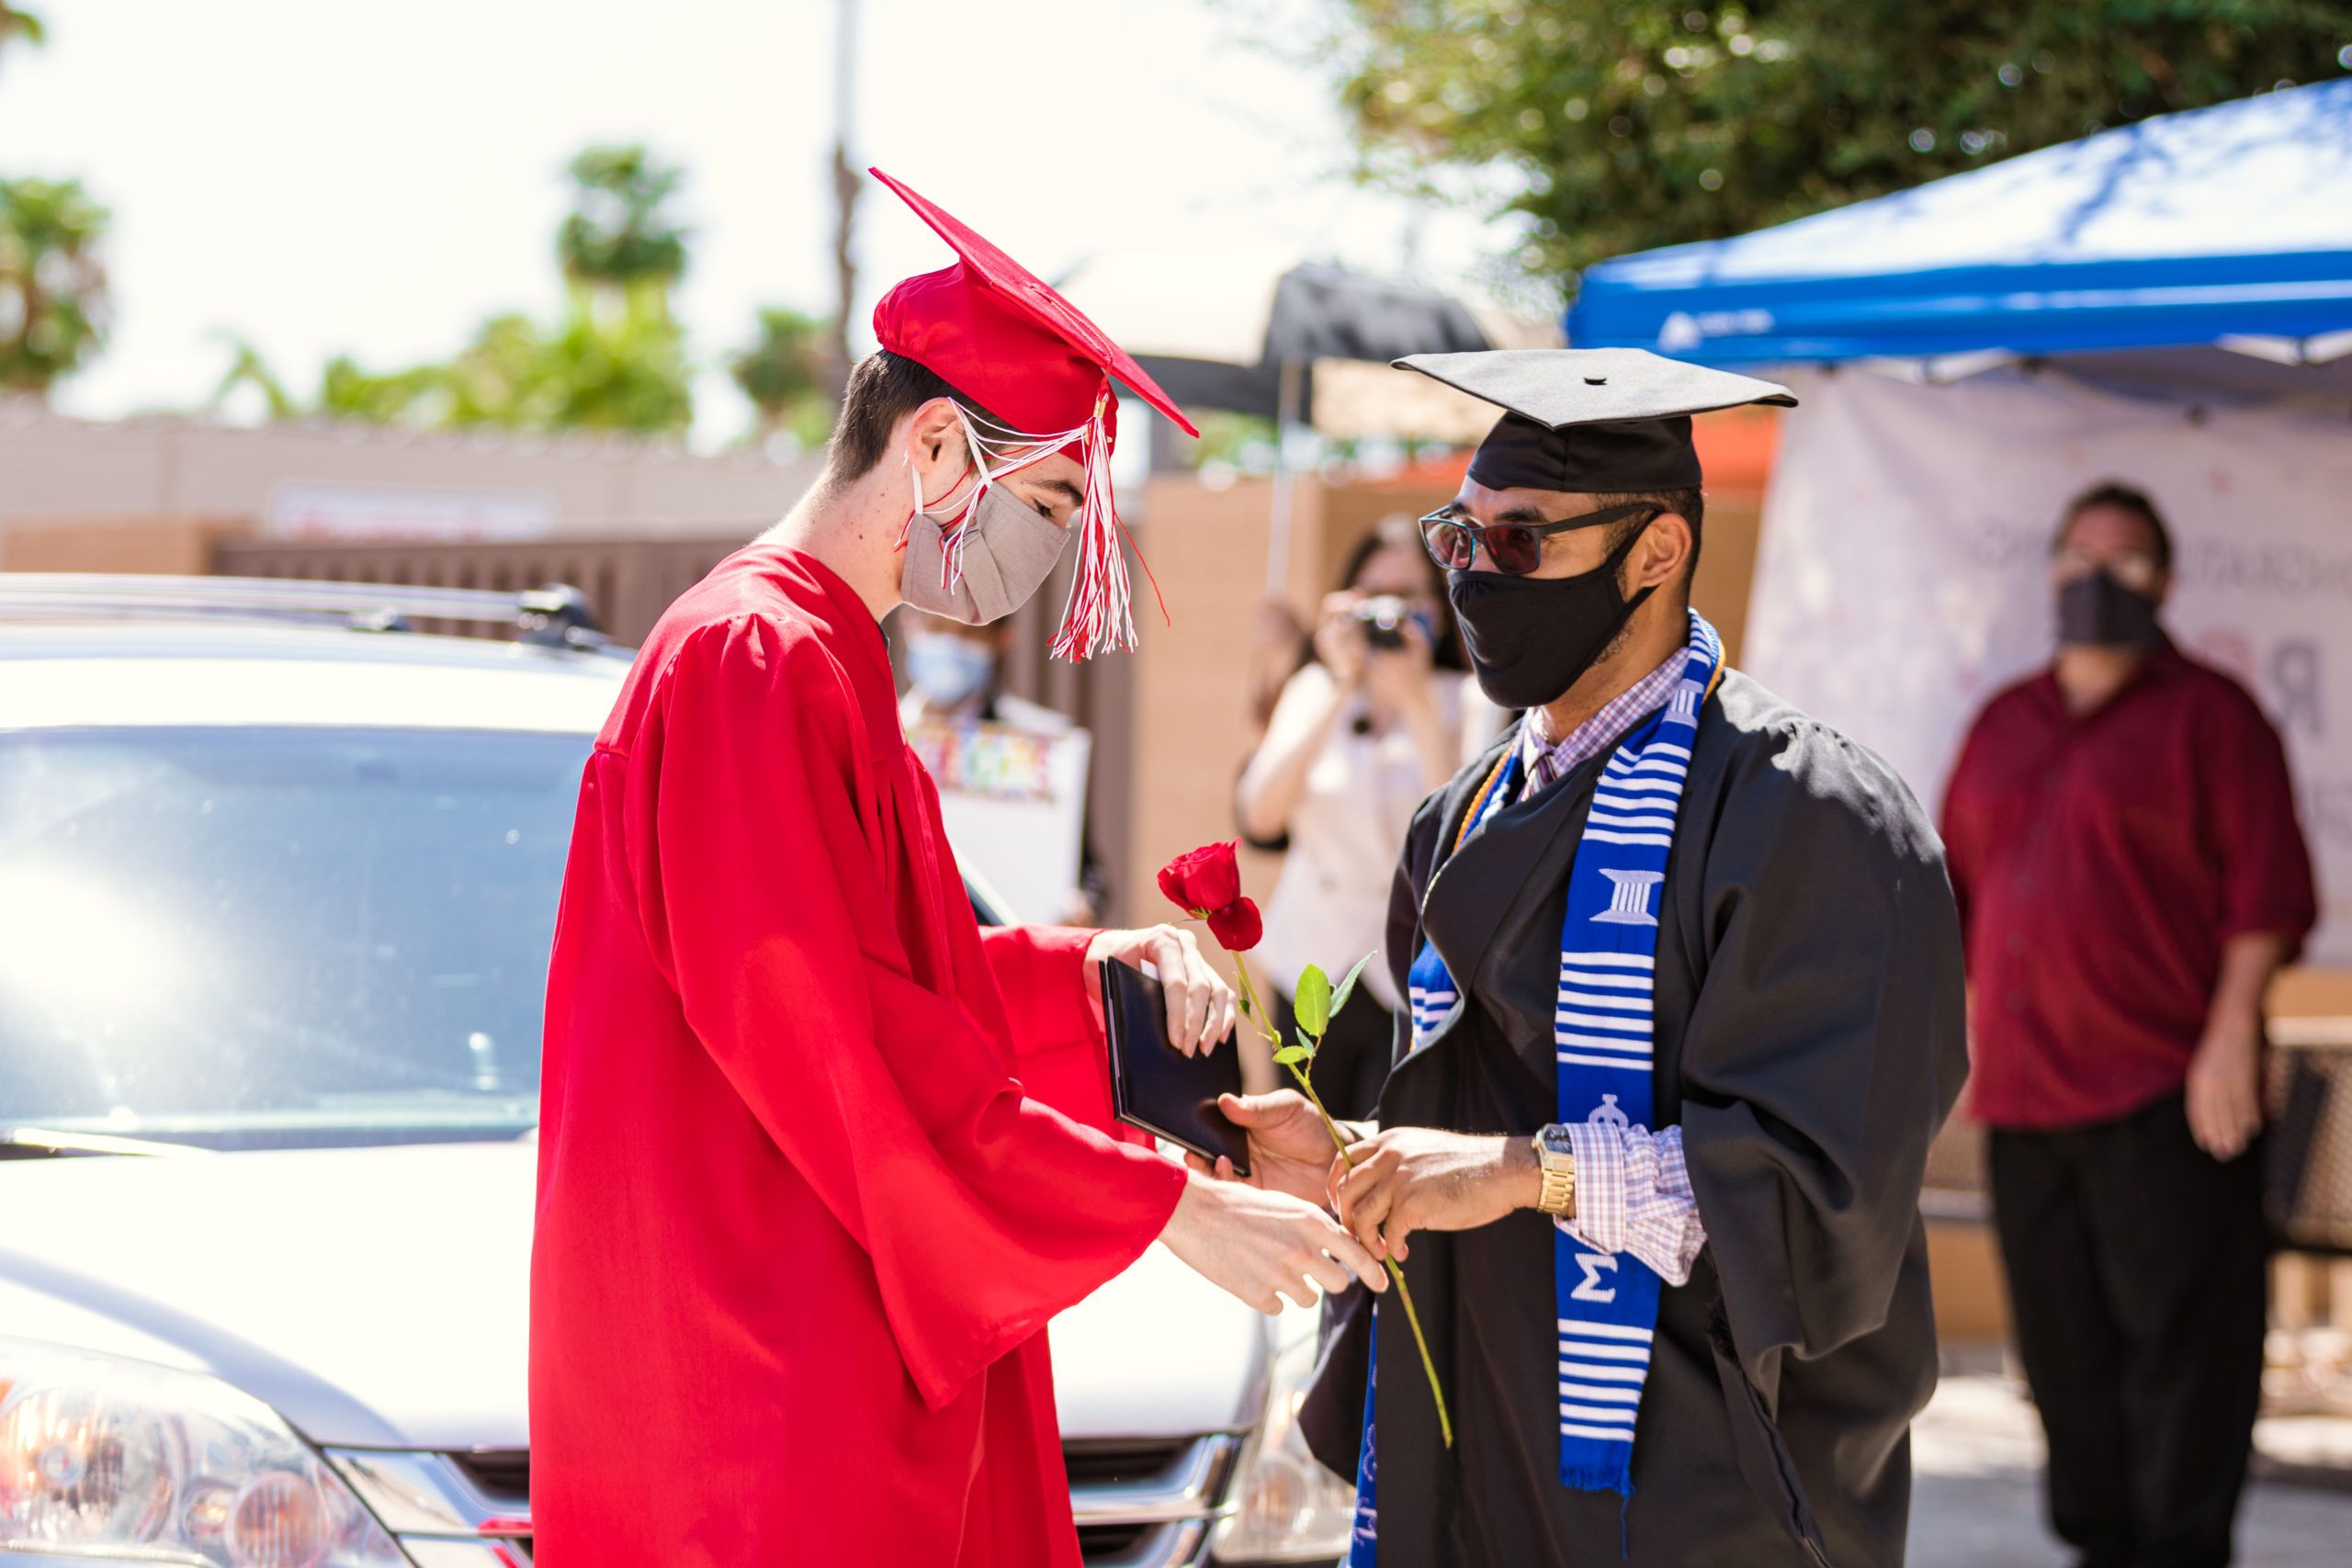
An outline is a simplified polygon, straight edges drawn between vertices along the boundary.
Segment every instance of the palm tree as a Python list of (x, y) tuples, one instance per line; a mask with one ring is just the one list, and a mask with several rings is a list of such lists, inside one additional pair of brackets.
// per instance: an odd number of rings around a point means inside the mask
[(558, 251), (564, 276), (574, 285), (635, 294), (649, 287), (665, 292), (685, 271), (687, 230), (673, 222), (662, 209), (683, 183), (683, 170), (655, 162), (643, 145), (589, 147), (574, 158), (569, 171), (577, 186), (574, 206), (558, 231)]
[(45, 397), (53, 383), (83, 364), (104, 341), (107, 284), (98, 249), (110, 216), (75, 180), (0, 179), (0, 389)]

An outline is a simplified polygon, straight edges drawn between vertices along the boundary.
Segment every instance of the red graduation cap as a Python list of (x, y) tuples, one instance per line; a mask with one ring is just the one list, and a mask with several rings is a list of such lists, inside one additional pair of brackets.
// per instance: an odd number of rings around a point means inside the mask
[(959, 259), (945, 268), (900, 281), (876, 305), (872, 323), (881, 348), (922, 364), (986, 412), (1053, 450), (1066, 450), (1085, 468), (1084, 503), (1073, 524), (1080, 537), (1080, 563), (1053, 652), (1070, 660), (1135, 645), (1127, 581), (1107, 467), (1117, 427), (1114, 377), (1195, 437), (1197, 428), (1149, 375), (1069, 301), (986, 239), (892, 176), (875, 167), (871, 171), (952, 247)]

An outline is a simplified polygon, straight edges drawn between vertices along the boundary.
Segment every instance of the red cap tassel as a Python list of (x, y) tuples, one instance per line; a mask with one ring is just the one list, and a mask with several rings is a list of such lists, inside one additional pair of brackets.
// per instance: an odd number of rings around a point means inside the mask
[[(1054, 657), (1075, 662), (1106, 651), (1131, 651), (1137, 644), (1131, 611), (1131, 584), (1120, 542), (1133, 540), (1117, 515), (1111, 477), (1106, 392), (1098, 401), (1085, 430), (1082, 459), (1085, 474), (1083, 502), (1074, 525), (1080, 534), (1080, 557), (1060, 628), (1050, 649)], [(1165, 622), (1170, 618), (1155, 578), (1137, 550)]]

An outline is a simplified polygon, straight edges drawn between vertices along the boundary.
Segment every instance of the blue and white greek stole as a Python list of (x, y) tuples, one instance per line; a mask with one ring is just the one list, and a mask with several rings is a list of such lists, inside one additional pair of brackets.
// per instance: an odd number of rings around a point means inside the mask
[[(1701, 706), (1720, 673), (1722, 649), (1714, 629), (1693, 611), (1682, 673), (1667, 704), (1623, 739), (1603, 767), (1569, 876), (1555, 1020), (1556, 1120), (1648, 1127), (1653, 1115), (1653, 993), (1660, 897)], [(1570, 1489), (1630, 1495), (1634, 1429), (1648, 1370), (1662, 1280), (1636, 1258), (1595, 1251), (1562, 1229), (1555, 1230), (1555, 1271), (1561, 1483)], [(1459, 988), (1433, 945), (1425, 943), (1408, 976), (1413, 1050), (1421, 1049), (1463, 1005)], [(1351, 1568), (1374, 1568), (1377, 1535), (1374, 1389), (1368, 1386)], [(1473, 798), (1453, 849), (1484, 826), (1516, 793), (1522, 769), (1515, 742)]]

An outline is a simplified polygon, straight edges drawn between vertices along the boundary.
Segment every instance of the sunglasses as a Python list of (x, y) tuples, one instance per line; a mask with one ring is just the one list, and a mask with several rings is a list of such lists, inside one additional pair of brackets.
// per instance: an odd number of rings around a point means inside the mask
[(1449, 507), (1421, 517), (1419, 525), (1429, 554), (1441, 567), (1455, 570), (1470, 570), (1481, 548), (1499, 573), (1516, 576), (1530, 574), (1541, 564), (1544, 538), (1555, 534), (1600, 526), (1642, 513), (1655, 518), (1668, 509), (1651, 502), (1633, 502), (1560, 521), (1483, 525), (1464, 519)]

